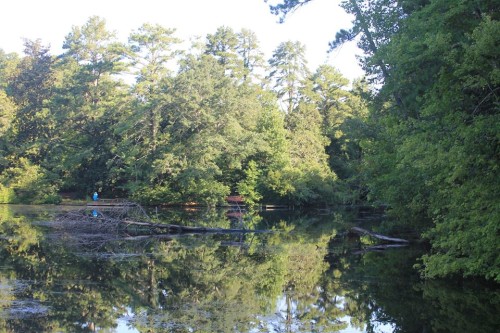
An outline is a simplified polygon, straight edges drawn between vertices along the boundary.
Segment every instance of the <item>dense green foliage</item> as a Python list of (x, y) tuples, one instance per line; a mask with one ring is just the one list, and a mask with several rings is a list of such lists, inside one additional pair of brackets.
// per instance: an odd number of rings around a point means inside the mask
[(479, 275), (500, 281), (500, 262), (498, 237), (500, 216), (500, 196), (499, 159), (500, 128), (499, 97), (500, 77), (498, 67), (500, 24), (497, 20), (498, 8), (491, 2), (462, 1), (458, 6), (455, 1), (433, 1), (412, 14), (387, 46), (380, 49), (380, 54), (391, 66), (390, 75), (380, 94), (397, 94), (402, 100), (401, 106), (394, 105), (380, 109), (374, 121), (385, 125), (379, 129), (381, 140), (374, 141), (373, 152), (367, 162), (369, 174), (379, 176), (367, 178), (375, 197), (389, 201), (400, 218), (411, 222), (411, 217), (431, 218), (434, 224), (426, 233), (433, 246), (432, 252), (424, 258), (422, 269), (426, 276), (441, 276), (458, 273), (465, 276)]
[[(25, 41), (25, 56), (0, 52), (0, 202), (58, 202), (60, 194), (69, 193), (82, 197), (96, 190), (107, 196), (130, 196), (142, 202), (160, 204), (195, 202), (210, 205), (220, 204), (228, 194), (244, 194), (252, 204), (260, 201), (298, 205), (348, 203), (364, 199), (388, 205), (397, 224), (418, 228), (433, 247), (418, 264), (424, 277), (480, 276), (500, 282), (500, 245), (498, 241), (500, 214), (500, 140), (499, 3), (494, 0), (344, 0), (340, 5), (354, 17), (352, 26), (338, 32), (329, 46), (333, 48), (356, 39), (364, 52), (361, 62), (369, 80), (349, 83), (336, 69), (325, 65), (311, 71), (304, 56), (304, 45), (289, 40), (278, 45), (266, 67), (255, 35), (249, 30), (238, 32), (223, 26), (183, 51), (173, 29), (147, 24), (132, 32), (127, 43), (119, 42), (100, 17), (91, 17), (85, 25), (73, 28), (64, 41), (64, 53), (53, 57), (40, 41)], [(312, 0), (275, 1), (270, 10), (284, 19), (287, 14)]]
[[(319, 71), (335, 75), (311, 75), (304, 57), (305, 47), (298, 42), (285, 42), (278, 46), (267, 69), (255, 34), (247, 29), (237, 33), (229, 27), (222, 27), (193, 44), (189, 50), (183, 50), (174, 30), (146, 23), (131, 33), (127, 43), (119, 42), (101, 17), (92, 17), (82, 26), (74, 26), (64, 40), (62, 54), (52, 57), (40, 41), (25, 41), (25, 56), (0, 54), (0, 201), (33, 203), (58, 202), (58, 193), (82, 198), (97, 190), (104, 196), (128, 196), (144, 203), (165, 204), (193, 202), (210, 205), (219, 204), (230, 194), (243, 193), (249, 202), (278, 202), (298, 205), (321, 204), (353, 199), (336, 176), (336, 165), (343, 166), (353, 157), (360, 158), (349, 151), (327, 150), (332, 144), (333, 133), (347, 119), (367, 113), (362, 103), (352, 108), (360, 97), (348, 89), (349, 82), (332, 68), (324, 65)], [(333, 96), (325, 96), (330, 86), (339, 92)]]
[[(430, 240), (432, 247), (419, 266), (423, 275), (427, 277), (453, 276), (480, 276), (500, 282), (500, 245), (498, 241), (500, 221), (500, 115), (499, 111), (500, 79), (499, 63), (500, 43), (499, 1), (449, 0), (344, 0), (340, 5), (354, 16), (353, 26), (340, 31), (330, 44), (332, 48), (357, 38), (358, 44), (365, 52), (362, 63), (371, 80), (377, 83), (377, 88), (369, 102), (368, 131), (360, 137), (363, 156), (361, 174), (370, 199), (389, 205), (392, 216), (401, 224), (422, 227), (422, 221), (430, 221), (423, 228), (423, 236)], [(286, 15), (311, 0), (288, 0), (271, 5), (271, 11), (284, 19)]]

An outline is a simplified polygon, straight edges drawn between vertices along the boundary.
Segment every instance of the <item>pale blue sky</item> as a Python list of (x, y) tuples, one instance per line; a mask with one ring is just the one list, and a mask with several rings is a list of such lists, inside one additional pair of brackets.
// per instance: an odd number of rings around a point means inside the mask
[(65, 37), (70, 31), (73, 25), (81, 26), (94, 14), (106, 19), (108, 28), (117, 32), (120, 40), (125, 42), (130, 32), (145, 23), (157, 23), (168, 28), (177, 28), (177, 37), (187, 40), (195, 36), (205, 37), (209, 33), (214, 33), (219, 26), (228, 26), (238, 31), (245, 27), (255, 32), (259, 40), (266, 59), (270, 58), (274, 49), (283, 41), (299, 41), (306, 45), (308, 62), (311, 70), (316, 69), (320, 64), (327, 63), (337, 67), (348, 79), (356, 78), (363, 74), (354, 55), (357, 51), (355, 45), (345, 45), (339, 50), (327, 55), (328, 43), (339, 29), (349, 27), (351, 19), (338, 5), (339, 0), (315, 0), (289, 16), (284, 24), (278, 24), (276, 16), (270, 14), (267, 4), (262, 0), (86, 0), (82, 1), (64, 0), (15, 0), (2, 4), (0, 15), (0, 48), (7, 52), (15, 52), (22, 53), (23, 45), (22, 38), (35, 39), (40, 38), (44, 44), (50, 44), (53, 55), (62, 52), (61, 47)]

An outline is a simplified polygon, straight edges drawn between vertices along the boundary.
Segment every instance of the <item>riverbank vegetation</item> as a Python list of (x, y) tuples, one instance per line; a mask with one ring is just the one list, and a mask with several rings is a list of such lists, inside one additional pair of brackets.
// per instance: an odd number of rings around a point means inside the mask
[[(368, 129), (361, 146), (363, 154), (361, 172), (362, 182), (369, 190), (368, 198), (389, 204), (391, 214), (402, 224), (412, 224), (423, 220), (432, 222), (423, 234), (432, 243), (432, 251), (423, 257), (420, 267), (426, 277), (458, 275), (467, 276), (481, 276), (500, 281), (500, 246), (498, 241), (500, 214), (500, 179), (499, 175), (500, 155), (500, 115), (499, 111), (500, 79), (499, 65), (500, 41), (499, 5), (497, 1), (449, 0), (397, 1), (387, 0), (367, 1), (347, 0), (342, 2), (343, 8), (354, 16), (353, 26), (339, 32), (331, 45), (332, 49), (355, 38), (366, 54), (362, 62), (367, 73), (379, 88), (370, 102), (368, 119), (365, 123)], [(310, 1), (292, 1), (270, 6), (272, 11), (283, 18), (291, 11)]]
[(222, 27), (193, 44), (189, 50), (182, 50), (173, 29), (146, 24), (131, 33), (127, 44), (119, 42), (107, 28), (104, 18), (92, 17), (82, 26), (75, 26), (64, 41), (64, 53), (52, 56), (41, 41), (25, 41), (25, 55), (0, 53), (1, 120), (0, 202), (46, 203), (58, 202), (60, 193), (70, 193), (82, 197), (97, 190), (105, 196), (130, 197), (143, 203), (152, 204), (195, 202), (208, 205), (220, 204), (229, 194), (240, 193), (250, 201), (283, 202), (296, 205), (325, 204), (354, 199), (341, 180), (353, 175), (359, 155), (359, 139), (352, 137), (350, 129), (367, 116), (367, 107), (360, 94), (368, 89), (362, 81), (355, 82), (353, 86), (334, 68), (324, 65), (310, 73), (301, 43), (287, 41), (279, 45), (268, 63), (263, 59), (256, 36), (250, 31), (234, 31), (228, 27)]
[[(341, 4), (354, 17), (353, 26), (340, 31), (331, 44), (332, 48), (356, 39), (366, 55), (361, 60), (368, 77), (351, 83), (335, 69), (325, 64), (311, 71), (304, 56), (304, 45), (288, 40), (278, 45), (270, 59), (263, 59), (256, 34), (247, 30), (237, 31), (223, 26), (183, 49), (174, 29), (146, 23), (131, 33), (126, 43), (119, 41), (101, 17), (91, 17), (83, 26), (74, 26), (63, 41), (64, 53), (53, 56), (41, 40), (25, 40), (25, 55), (0, 53), (0, 202), (57, 203), (67, 192), (82, 197), (97, 190), (107, 196), (129, 197), (147, 204), (195, 202), (208, 205), (220, 204), (227, 195), (239, 193), (252, 202), (283, 203), (302, 206), (358, 203), (366, 200), (389, 205), (391, 215), (404, 226), (426, 221), (423, 234), (432, 244), (432, 250), (419, 264), (425, 277), (454, 276), (480, 276), (500, 282), (499, 232), (500, 210), (499, 144), (500, 135), (498, 47), (500, 36), (497, 1), (449, 0), (394, 1), (390, 0), (365, 1), (349, 0)], [(282, 16), (308, 1), (287, 1), (270, 6), (273, 12)]]

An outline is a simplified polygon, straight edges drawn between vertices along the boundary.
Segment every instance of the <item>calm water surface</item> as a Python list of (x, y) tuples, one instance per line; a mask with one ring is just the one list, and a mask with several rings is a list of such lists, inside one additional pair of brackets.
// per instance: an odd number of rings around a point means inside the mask
[(499, 332), (500, 296), (498, 287), (472, 282), (421, 281), (412, 267), (423, 250), (417, 245), (374, 252), (371, 239), (350, 237), (346, 232), (350, 226), (359, 225), (375, 229), (381, 225), (378, 216), (360, 216), (359, 212), (342, 211), (319, 214), (266, 213), (242, 216), (224, 211), (150, 211), (155, 221), (183, 225), (274, 230), (266, 233), (185, 235), (153, 235), (138, 230), (105, 228), (97, 220), (89, 227), (89, 219), (69, 223), (54, 223), (55, 217), (78, 207), (42, 207), (1, 205), (0, 213), (0, 332)]

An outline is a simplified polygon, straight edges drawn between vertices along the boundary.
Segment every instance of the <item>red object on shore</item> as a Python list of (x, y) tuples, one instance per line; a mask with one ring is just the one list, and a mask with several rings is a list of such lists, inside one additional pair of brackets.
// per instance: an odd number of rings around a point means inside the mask
[(238, 195), (233, 195), (235, 196), (230, 196), (226, 197), (226, 201), (229, 203), (236, 203), (240, 204), (244, 203), (244, 200), (242, 196)]

